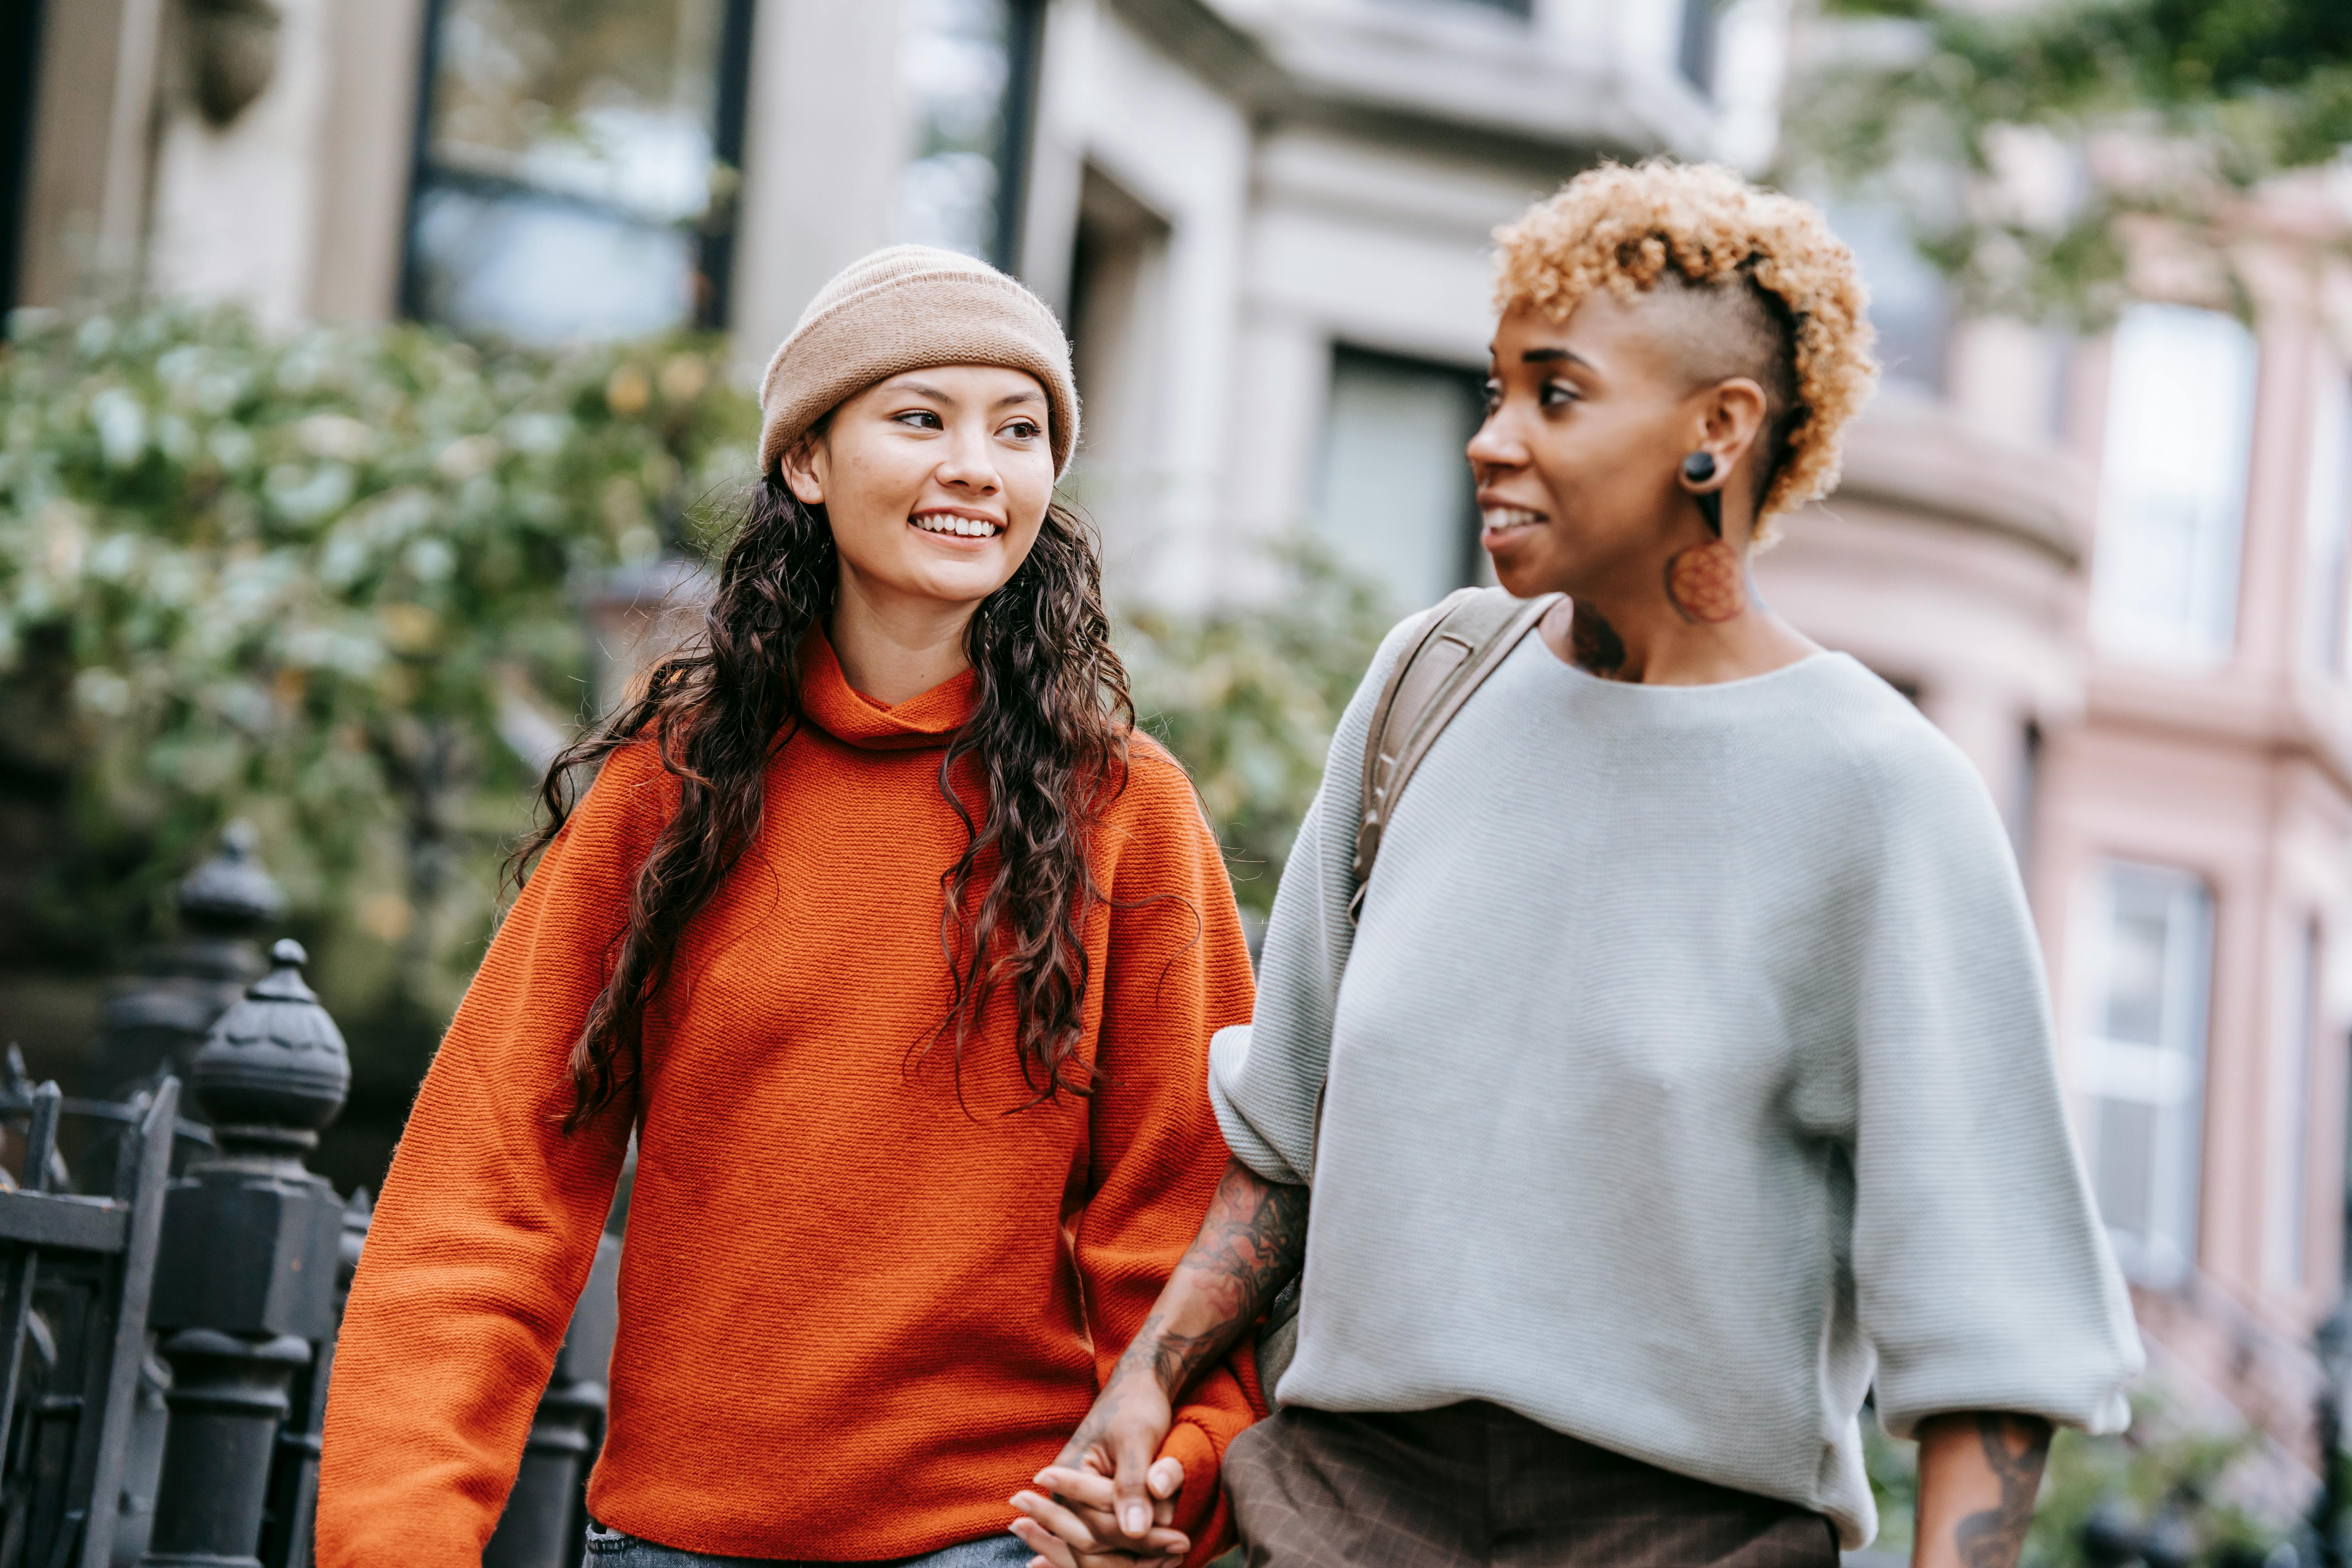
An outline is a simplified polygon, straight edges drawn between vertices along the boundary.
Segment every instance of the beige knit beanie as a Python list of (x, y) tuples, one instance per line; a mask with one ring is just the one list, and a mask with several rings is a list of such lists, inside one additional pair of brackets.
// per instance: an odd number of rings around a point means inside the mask
[(771, 360), (761, 382), (761, 473), (776, 476), (781, 457), (812, 425), (848, 398), (886, 377), (926, 367), (962, 363), (999, 366), (1027, 372), (1040, 382), (1050, 403), (1049, 442), (1057, 479), (1066, 468), (1077, 437), (1079, 415), (1067, 342), (1051, 310), (1020, 282), (977, 259), (944, 249), (906, 244), (873, 252), (842, 269), (820, 290)]

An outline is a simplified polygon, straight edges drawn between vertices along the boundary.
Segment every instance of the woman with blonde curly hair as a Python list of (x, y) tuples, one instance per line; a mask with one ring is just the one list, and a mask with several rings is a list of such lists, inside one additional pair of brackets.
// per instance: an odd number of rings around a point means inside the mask
[(1756, 595), (1748, 559), (1777, 521), (1834, 483), (1842, 432), (1874, 383), (1864, 296), (1852, 258), (1811, 208), (1717, 170), (1657, 163), (1589, 172), (1503, 232), (1487, 418), (1468, 447), (1496, 574), (1525, 605), (1462, 666), (1489, 670), (1396, 786), (1394, 718), (1444, 635), (1419, 616), (1391, 633), (1345, 717), (1272, 914), (1253, 1020), (1213, 1041), (1208, 1088), (1233, 1158), (1203, 1229), (1048, 1482), (1054, 1563), (1124, 1547), (1150, 1526), (1148, 1467), (1177, 1399), (1304, 1267), (1295, 1358), (1274, 1388), (1279, 1414), (1234, 1440), (1223, 1472), (1250, 1564), (1822, 1564), (1874, 1531), (1857, 1418), (1869, 1390), (1889, 1431), (1922, 1439), (1916, 1558), (1922, 1568), (2012, 1568), (2054, 1422), (2115, 1430), (2141, 1352), (2063, 1115), (2036, 942), (2001, 823), (1969, 763), (1899, 695), (1853, 659), (1816, 647)]

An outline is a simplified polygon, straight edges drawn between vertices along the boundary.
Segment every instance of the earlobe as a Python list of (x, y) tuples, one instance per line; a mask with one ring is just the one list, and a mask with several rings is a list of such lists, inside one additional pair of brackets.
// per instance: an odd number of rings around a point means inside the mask
[(1681, 465), (1681, 476), (1685, 488), (1691, 492), (1703, 518), (1717, 539), (1722, 539), (1721, 500), (1717, 485), (1719, 466), (1713, 453), (1701, 448), (1687, 455)]

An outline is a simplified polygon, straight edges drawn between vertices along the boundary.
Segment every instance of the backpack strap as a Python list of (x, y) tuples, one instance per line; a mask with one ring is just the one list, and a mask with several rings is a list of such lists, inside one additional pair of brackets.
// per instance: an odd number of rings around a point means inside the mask
[(1521, 602), (1499, 588), (1462, 588), (1424, 615), (1389, 675), (1374, 710), (1364, 753), (1360, 812), (1352, 868), (1355, 886), (1349, 903), (1350, 921), (1358, 920), (1383, 831), (1406, 783), (1444, 727), (1562, 595), (1554, 593)]

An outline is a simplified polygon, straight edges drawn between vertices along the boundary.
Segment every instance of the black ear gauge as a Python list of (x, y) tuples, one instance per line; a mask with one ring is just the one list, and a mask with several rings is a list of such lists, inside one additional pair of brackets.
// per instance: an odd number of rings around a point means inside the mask
[[(1681, 465), (1682, 474), (1686, 483), (1694, 486), (1706, 484), (1715, 479), (1718, 468), (1712, 452), (1698, 450), (1687, 455)], [(1710, 530), (1718, 540), (1722, 537), (1720, 493), (1713, 491), (1696, 492), (1693, 497)]]

